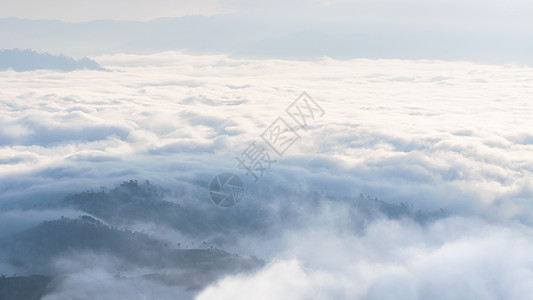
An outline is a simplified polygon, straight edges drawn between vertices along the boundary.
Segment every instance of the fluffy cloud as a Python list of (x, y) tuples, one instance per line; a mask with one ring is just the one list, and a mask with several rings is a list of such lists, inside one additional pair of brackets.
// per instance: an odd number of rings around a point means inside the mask
[[(178, 202), (195, 215), (205, 230), (200, 238), (225, 241), (226, 250), (257, 255), (272, 262), (257, 274), (229, 277), (201, 292), (199, 299), (209, 299), (216, 295), (244, 297), (253, 293), (270, 299), (289, 291), (296, 298), (386, 298), (383, 292), (409, 298), (449, 297), (462, 298), (524, 298), (531, 293), (531, 241), (533, 178), (532, 94), (533, 70), (525, 67), (480, 65), (464, 62), (381, 60), (363, 59), (340, 61), (324, 58), (314, 61), (232, 59), (222, 55), (193, 56), (183, 52), (168, 52), (151, 55), (107, 55), (93, 58), (112, 71), (77, 71), (66, 73), (52, 71), (0, 72), (0, 207), (9, 221), (20, 212), (23, 220), (35, 211), (21, 212), (57, 203), (65, 194), (114, 184), (131, 178), (148, 179), (168, 190), (168, 201)], [(277, 160), (256, 184), (238, 167), (235, 158), (253, 141), (267, 148), (259, 135), (281, 114), (290, 103), (305, 89), (327, 112), (306, 130), (298, 129), (301, 139), (281, 158), (271, 151), (272, 157)], [(447, 210), (452, 216), (424, 225), (407, 220), (382, 218), (367, 220), (349, 210), (350, 199), (362, 193), (389, 202), (408, 202), (425, 211)], [(210, 202), (206, 189), (213, 176), (223, 172), (235, 172), (245, 181), (246, 195), (237, 206), (223, 211)], [(135, 222), (131, 227), (165, 241), (184, 237), (179, 229)], [(58, 291), (67, 297), (75, 282), (86, 283), (110, 273), (81, 270)], [(214, 221), (233, 230), (231, 235), (222, 239)], [(112, 281), (120, 291), (128, 285), (121, 281)], [(47, 211), (38, 220), (50, 218)]]
[(291, 251), (287, 251), (262, 270), (252, 275), (230, 276), (207, 288), (198, 295), (197, 299), (277, 299), (281, 298), (298, 299), (462, 299), (466, 298), (487, 299), (507, 298), (528, 299), (532, 293), (533, 273), (530, 266), (533, 261), (529, 254), (533, 249), (533, 241), (530, 228), (516, 225), (498, 226), (490, 225), (481, 221), (461, 218), (449, 218), (435, 223), (426, 228), (400, 221), (381, 220), (371, 225), (364, 236), (347, 235), (322, 229), (309, 230), (289, 234), (286, 238)]
[(190, 299), (194, 294), (180, 287), (161, 285), (147, 279), (137, 276), (128, 277), (124, 276), (117, 276), (101, 268), (90, 268), (81, 271), (72, 275), (62, 282), (58, 286), (53, 294), (46, 295), (42, 300), (85, 299), (102, 299), (102, 300), (122, 298), (135, 299)]
[[(234, 157), (252, 141), (261, 142), (259, 135), (303, 89), (307, 91), (327, 110), (325, 116), (314, 123), (312, 129), (302, 133), (302, 139), (277, 163), (260, 184), (250, 188), (266, 192), (279, 184), (290, 190), (307, 190), (311, 185), (332, 194), (370, 194), (388, 201), (409, 201), (429, 209), (444, 207), (500, 218), (519, 218), (527, 223), (531, 218), (528, 200), (531, 190), (532, 147), (530, 129), (533, 125), (530, 116), (531, 72), (529, 68), (429, 61), (366, 60), (337, 61), (328, 59), (310, 62), (267, 60), (234, 60), (221, 55), (193, 56), (180, 52), (169, 52), (148, 56), (120, 55), (97, 57), (99, 62), (114, 70), (110, 72), (80, 71), (65, 73), (42, 71), (20, 73), (2, 72), (1, 148), (2, 202), (6, 205), (20, 193), (40, 193), (54, 180), (58, 186), (71, 180), (97, 186), (131, 177), (143, 177), (170, 185), (177, 179), (206, 182), (223, 169), (237, 171)], [(288, 184), (282, 181), (287, 177), (296, 177)], [(69, 191), (80, 191), (78, 184)]]

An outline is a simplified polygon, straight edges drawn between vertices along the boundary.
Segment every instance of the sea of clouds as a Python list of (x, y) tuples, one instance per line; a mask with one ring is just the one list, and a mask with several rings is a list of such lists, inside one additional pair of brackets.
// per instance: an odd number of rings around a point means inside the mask
[[(223, 248), (244, 255), (254, 254), (268, 262), (259, 272), (228, 277), (196, 293), (146, 283), (118, 281), (103, 266), (75, 271), (49, 299), (68, 299), (73, 291), (101, 299), (116, 299), (116, 295), (127, 292), (130, 299), (190, 297), (214, 299), (526, 299), (533, 293), (533, 112), (533, 68), (512, 65), (496, 66), (458, 62), (354, 59), (346, 62), (325, 58), (307, 61), (233, 59), (224, 55), (193, 56), (183, 52), (167, 52), (150, 55), (106, 55), (93, 58), (109, 71), (0, 71), (0, 217), (2, 237), (44, 221), (78, 214), (74, 211), (54, 211), (49, 208), (67, 194), (104, 186), (111, 187), (128, 179), (146, 179), (168, 191), (168, 200), (200, 209), (208, 218), (213, 212), (234, 216), (236, 212), (257, 218), (260, 228), (248, 234), (249, 218), (224, 219), (233, 228), (243, 227)], [(253, 141), (268, 149), (259, 135), (305, 90), (326, 112), (312, 121), (307, 129), (297, 129), (301, 138), (281, 158), (271, 151), (271, 157), (277, 160), (256, 184), (238, 165), (235, 158)], [(391, 203), (406, 202), (423, 211), (445, 210), (448, 215), (425, 224), (409, 218), (393, 219), (382, 217), (355, 226), (353, 214), (348, 214), (346, 198), (356, 198), (360, 193)], [(223, 209), (212, 204), (206, 189), (215, 175), (231, 171), (243, 179), (247, 193), (236, 207)], [(132, 228), (170, 241), (180, 235), (176, 231), (151, 224), (139, 224)], [(106, 288), (93, 290), (103, 280)], [(218, 232), (206, 232), (204, 236), (214, 236)]]

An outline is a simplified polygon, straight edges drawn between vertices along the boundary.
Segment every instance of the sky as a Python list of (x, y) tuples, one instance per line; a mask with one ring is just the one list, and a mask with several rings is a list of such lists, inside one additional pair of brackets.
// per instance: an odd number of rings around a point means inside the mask
[(210, 16), (224, 14), (232, 14), (236, 17), (253, 19), (269, 22), (316, 24), (338, 26), (396, 26), (426, 30), (432, 29), (467, 30), (486, 32), (495, 31), (504, 31), (510, 33), (527, 33), (532, 26), (531, 12), (533, 8), (533, 4), (526, 0), (487, 0), (452, 1), (434, 0), (427, 1), (417, 0), (380, 0), (376, 1), (364, 0), (351, 1), (347, 0), (271, 1), (242, 1), (220, 0), (182, 1), (157, 0), (153, 1), (142, 0), (130, 1), (83, 1), (79, 0), (69, 1), (64, 0), (42, 1), (38, 0), (8, 1), (2, 0), (0, 4), (0, 18), (13, 17), (43, 20), (53, 19), (71, 22), (84, 22), (104, 19), (145, 21), (157, 18), (196, 15)]
[[(223, 53), (243, 57), (305, 59), (326, 56), (339, 59), (362, 58), (441, 59), (500, 64), (509, 63), (533, 65), (532, 51), (533, 3), (524, 0), (454, 1), (387, 0), (329, 1), (239, 1), (217, 0), (187, 1), (56, 1), (0, 1), (0, 48), (9, 49), (20, 48), (78, 57), (117, 53), (143, 54), (183, 49), (196, 53)], [(56, 20), (72, 23), (40, 22), (34, 20)], [(107, 22), (90, 22), (97, 20), (107, 20)]]
[(41, 20), (58, 20), (70, 22), (83, 22), (106, 19), (117, 20), (130, 20), (145, 21), (157, 18), (166, 17), (181, 17), (187, 15), (200, 15), (209, 16), (222, 13), (227, 13), (228, 9), (223, 7), (218, 1), (214, 0), (186, 1), (174, 1), (166, 0), (146, 1), (142, 0), (128, 1), (123, 0), (113, 1), (65, 1), (61, 0), (45, 1), (24, 0), (19, 2), (5, 1), (0, 2), (0, 17), (14, 17)]

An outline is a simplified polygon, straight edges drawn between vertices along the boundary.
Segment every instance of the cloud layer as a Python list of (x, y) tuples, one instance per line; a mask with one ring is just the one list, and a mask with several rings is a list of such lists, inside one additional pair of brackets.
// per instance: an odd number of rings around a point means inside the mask
[[(474, 220), (453, 218), (439, 221), (424, 229), (408, 223), (393, 221), (380, 221), (373, 224), (362, 237), (345, 236), (322, 230), (299, 232), (288, 237), (294, 253), (286, 254), (252, 276), (234, 276), (228, 277), (200, 293), (197, 299), (277, 299), (281, 298), (300, 299), (494, 299), (502, 298), (527, 299), (531, 296), (533, 279), (531, 252), (533, 246), (530, 228), (493, 226)], [(458, 228), (468, 228), (462, 232)]]
[[(497, 66), (458, 62), (355, 59), (343, 62), (326, 58), (310, 61), (232, 59), (222, 55), (193, 56), (183, 52), (167, 52), (151, 55), (108, 55), (93, 58), (112, 72), (80, 71), (65, 73), (52, 71), (0, 72), (0, 217), (21, 230), (34, 223), (24, 221), (38, 209), (48, 209), (69, 193), (116, 184), (128, 179), (147, 179), (167, 190), (166, 200), (177, 203), (198, 214), (198, 222), (220, 222), (242, 232), (225, 239), (227, 249), (267, 259), (271, 263), (258, 273), (227, 278), (200, 292), (198, 299), (227, 298), (248, 298), (252, 293), (269, 300), (289, 292), (295, 298), (337, 298), (384, 299), (391, 295), (403, 299), (429, 298), (524, 299), (531, 294), (531, 240), (533, 180), (533, 117), (533, 69), (509, 65)], [(279, 116), (289, 118), (283, 110), (305, 90), (325, 109), (325, 115), (313, 121), (307, 130), (297, 129), (301, 139), (280, 158), (270, 149), (270, 155), (278, 161), (255, 184), (234, 159), (253, 141), (269, 149), (259, 135)], [(451, 214), (425, 224), (409, 218), (380, 217), (368, 219), (350, 213), (349, 202), (361, 193), (392, 203), (405, 201), (426, 212), (444, 209)], [(206, 189), (215, 174), (233, 171), (245, 182), (246, 194), (237, 206), (224, 211), (212, 204)], [(55, 299), (63, 299), (76, 281), (83, 287), (94, 278), (107, 278), (106, 270), (79, 272), (64, 283)], [(155, 224), (139, 223), (128, 226), (163, 239), (182, 235), (177, 229), (159, 227)], [(204, 237), (216, 240), (217, 230), (205, 225)], [(57, 215), (45, 210), (38, 220), (54, 219)], [(126, 283), (117, 280), (116, 286), (120, 291)], [(250, 224), (261, 227), (248, 232)], [(20, 212), (20, 221), (12, 217)]]

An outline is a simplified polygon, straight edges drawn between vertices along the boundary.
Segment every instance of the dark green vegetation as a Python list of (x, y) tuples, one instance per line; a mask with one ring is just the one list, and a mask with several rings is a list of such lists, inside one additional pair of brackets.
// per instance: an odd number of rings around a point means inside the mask
[(31, 276), (27, 277), (18, 276), (20, 277), (7, 277), (2, 276), (0, 279), (0, 299), (5, 300), (37, 300), (44, 296), (48, 290), (48, 287), (52, 280), (50, 277), (35, 275)]

